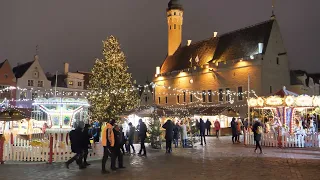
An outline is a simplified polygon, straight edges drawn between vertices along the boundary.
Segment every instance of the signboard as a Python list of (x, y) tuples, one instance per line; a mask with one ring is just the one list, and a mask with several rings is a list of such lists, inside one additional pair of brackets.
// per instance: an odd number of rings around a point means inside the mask
[(302, 95), (298, 96), (295, 100), (295, 104), (298, 106), (306, 107), (310, 107), (313, 106), (313, 98), (309, 96), (305, 95)]
[(266, 104), (269, 105), (274, 106), (278, 106), (283, 104), (283, 99), (281, 97), (277, 96), (271, 96), (266, 99)]

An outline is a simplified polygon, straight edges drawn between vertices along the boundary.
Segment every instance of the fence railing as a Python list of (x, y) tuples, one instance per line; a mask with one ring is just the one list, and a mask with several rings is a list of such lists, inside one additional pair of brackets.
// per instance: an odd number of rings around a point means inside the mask
[[(0, 140), (0, 162), (11, 161), (39, 162), (46, 162), (50, 163), (55, 162), (62, 162), (66, 161), (70, 158), (76, 154), (71, 151), (70, 143), (68, 143), (68, 133), (62, 133), (64, 134), (58, 133), (60, 134), (45, 134), (43, 139), (36, 141), (21, 139), (16, 137), (12, 140), (10, 139), (5, 142)], [(97, 156), (95, 146), (92, 146), (92, 148), (89, 152), (88, 159), (93, 158)]]
[[(300, 148), (312, 147), (316, 147), (319, 148), (320, 146), (320, 134), (316, 133), (312, 134), (298, 134), (280, 133), (268, 132), (270, 133), (265, 133), (261, 134), (261, 145), (271, 147)], [(249, 129), (248, 131), (244, 131), (244, 141), (245, 145), (255, 145), (254, 136), (253, 131), (252, 133)]]

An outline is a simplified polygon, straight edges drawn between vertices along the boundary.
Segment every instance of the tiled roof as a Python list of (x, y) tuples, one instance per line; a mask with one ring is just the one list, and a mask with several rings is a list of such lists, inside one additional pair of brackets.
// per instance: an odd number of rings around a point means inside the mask
[[(207, 63), (212, 59), (214, 52), (216, 48), (218, 39), (216, 38), (212, 38), (210, 39), (190, 44), (189, 46), (185, 46), (177, 49), (177, 50), (172, 56), (168, 56), (163, 63), (161, 69), (161, 73), (169, 72), (179, 70), (186, 69), (191, 67), (191, 63), (190, 60), (192, 57), (192, 66), (198, 65), (201, 66)], [(198, 55), (199, 61), (197, 64), (196, 59)]]
[[(168, 56), (164, 61), (161, 67), (161, 73), (165, 73), (189, 68), (191, 64), (189, 61), (192, 56), (192, 67), (193, 66), (201, 66), (208, 63), (212, 60), (217, 60), (221, 61), (232, 60), (250, 56), (250, 55), (258, 53), (258, 43), (264, 43), (263, 54), (265, 52), (268, 42), (274, 21), (275, 20), (270, 20), (258, 24), (241, 29), (228, 33), (224, 34), (219, 37), (213, 38), (206, 40), (194, 43), (188, 46), (179, 47), (175, 53), (171, 56)], [(197, 64), (195, 63), (195, 59), (198, 55), (199, 59), (199, 63)]]
[(0, 69), (3, 65), (7, 60), (6, 60), (1, 63), (0, 64)]
[(30, 67), (33, 63), (35, 61), (32, 61), (25, 63), (17, 66), (13, 68), (13, 73), (14, 73), (16, 78), (21, 78), (24, 74)]

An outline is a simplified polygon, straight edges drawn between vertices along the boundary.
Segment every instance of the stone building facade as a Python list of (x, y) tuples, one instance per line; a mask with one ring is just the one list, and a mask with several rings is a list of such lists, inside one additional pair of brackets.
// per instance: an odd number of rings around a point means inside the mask
[[(278, 22), (273, 15), (270, 20), (257, 24), (220, 35), (215, 32), (213, 36), (205, 40), (193, 43), (190, 39), (184, 46), (181, 40), (177, 49), (172, 55), (171, 48), (168, 48), (168, 55), (161, 66), (157, 67), (154, 82), (156, 84), (154, 97), (155, 103), (162, 106), (175, 107), (196, 107), (200, 105), (215, 106), (227, 106), (234, 107), (243, 115), (246, 111), (246, 98), (248, 94), (248, 83), (250, 90), (250, 96), (258, 95), (265, 96), (272, 94), (286, 86), (290, 86), (290, 79), (289, 64), (286, 50), (284, 46)], [(167, 13), (168, 23), (168, 46), (179, 39), (174, 36), (182, 36), (176, 32), (174, 34), (169, 31), (172, 27), (171, 15), (176, 11), (182, 13), (176, 13), (175, 18), (178, 19), (176, 27), (181, 24), (183, 17), (183, 9), (181, 3), (177, 0), (171, 0), (168, 5)], [(182, 33), (182, 26), (179, 32)]]

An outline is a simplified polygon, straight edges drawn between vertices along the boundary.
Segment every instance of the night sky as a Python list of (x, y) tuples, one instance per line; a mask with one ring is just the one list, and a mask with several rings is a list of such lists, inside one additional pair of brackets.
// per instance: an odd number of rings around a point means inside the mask
[[(95, 57), (101, 57), (102, 40), (111, 35), (118, 37), (126, 56), (130, 71), (138, 82), (143, 83), (147, 78), (151, 79), (155, 72), (155, 67), (161, 65), (167, 53), (167, 39), (166, 8), (169, 0), (65, 0), (1, 0), (0, 5), (0, 62), (8, 58), (12, 66), (21, 63), (32, 61), (36, 51), (36, 45), (39, 45), (40, 62), (45, 72), (63, 71), (63, 62), (69, 62), (71, 71), (81, 70), (89, 71), (93, 64)], [(183, 31), (183, 46), (189, 38), (195, 41), (209, 38), (216, 30), (220, 34), (270, 19), (271, 13), (271, 0), (181, 0), (185, 9)], [(275, 13), (280, 26), (292, 69), (302, 69), (311, 72), (319, 72), (320, 16), (319, 10), (320, 0), (277, 0)]]

